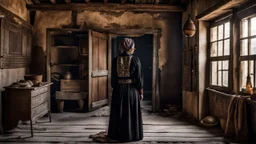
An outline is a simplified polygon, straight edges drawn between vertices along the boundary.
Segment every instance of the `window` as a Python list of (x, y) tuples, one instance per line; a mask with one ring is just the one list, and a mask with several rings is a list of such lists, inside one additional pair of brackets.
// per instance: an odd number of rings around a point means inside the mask
[(247, 18), (241, 20), (240, 35), (240, 92), (241, 90), (241, 89), (246, 87), (246, 85), (247, 77), (250, 76), (252, 85), (254, 87), (256, 87), (256, 82), (255, 77), (256, 65), (255, 67), (256, 61), (256, 16)]
[(230, 22), (226, 21), (224, 21), (218, 24), (214, 24), (210, 29), (210, 59), (209, 57), (210, 63), (210, 86), (223, 87), (228, 88), (229, 86), (229, 69), (230, 49)]

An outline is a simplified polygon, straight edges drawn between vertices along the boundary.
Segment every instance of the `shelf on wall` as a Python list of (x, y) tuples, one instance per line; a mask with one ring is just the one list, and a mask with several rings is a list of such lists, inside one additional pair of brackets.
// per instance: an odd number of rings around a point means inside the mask
[(78, 54), (81, 56), (88, 56), (88, 54)]
[(58, 48), (71, 49), (73, 48), (76, 49), (79, 47), (77, 46), (52, 46), (52, 48)]
[(66, 67), (71, 66), (79, 66), (79, 64), (52, 64), (52, 66), (68, 66)]

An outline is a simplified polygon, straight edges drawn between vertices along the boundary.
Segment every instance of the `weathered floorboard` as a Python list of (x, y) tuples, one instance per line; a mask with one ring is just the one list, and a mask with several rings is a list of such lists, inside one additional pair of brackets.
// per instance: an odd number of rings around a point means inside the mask
[[(95, 143), (88, 137), (91, 135), (97, 133), (101, 131), (107, 130), (108, 126), (108, 117), (99, 116), (103, 114), (108, 115), (109, 111), (109, 107), (106, 106), (95, 111), (87, 113), (58, 113), (52, 114), (52, 123), (47, 123), (48, 118), (41, 118), (38, 122), (34, 124), (33, 128), (34, 132), (34, 137), (31, 137), (30, 133), (30, 129), (29, 125), (24, 124), (20, 124), (14, 129), (10, 131), (6, 132), (6, 134), (0, 137), (0, 143), (28, 143), (32, 144), (40, 142), (41, 143), (64, 143), (68, 142), (75, 143)], [(206, 128), (196, 125), (192, 125), (186, 121), (182, 121), (173, 117), (162, 117), (155, 113), (150, 114), (143, 108), (143, 121), (144, 137), (142, 141), (133, 143), (139, 144), (142, 143), (167, 143), (171, 142), (180, 143), (194, 142), (199, 143), (209, 143), (213, 142), (218, 143), (223, 143), (227, 141), (223, 137), (223, 131), (219, 128)], [(96, 115), (98, 117), (93, 117)]]

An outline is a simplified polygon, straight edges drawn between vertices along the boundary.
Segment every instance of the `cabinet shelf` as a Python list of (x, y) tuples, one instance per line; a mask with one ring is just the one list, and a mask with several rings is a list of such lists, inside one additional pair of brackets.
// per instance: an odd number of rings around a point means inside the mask
[(79, 64), (52, 64), (52, 66), (66, 66), (67, 67), (72, 66), (76, 67), (74, 66), (79, 66)]
[(52, 46), (52, 48), (56, 48), (67, 49), (77, 49), (79, 47), (75, 46)]

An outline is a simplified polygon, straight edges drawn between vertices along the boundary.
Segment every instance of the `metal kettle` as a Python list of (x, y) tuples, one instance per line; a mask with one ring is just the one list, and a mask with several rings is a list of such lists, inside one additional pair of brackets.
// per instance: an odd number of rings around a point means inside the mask
[(68, 80), (72, 79), (72, 73), (69, 71), (67, 71), (64, 76), (65, 77), (63, 78)]

